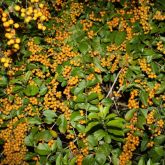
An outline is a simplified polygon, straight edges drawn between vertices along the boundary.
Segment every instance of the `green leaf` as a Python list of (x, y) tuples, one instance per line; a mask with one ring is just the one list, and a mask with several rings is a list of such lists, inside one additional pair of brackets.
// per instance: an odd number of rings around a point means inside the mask
[(42, 124), (41, 119), (38, 117), (34, 117), (32, 118), (31, 116), (29, 119), (28, 117), (28, 122), (31, 124), (35, 124), (39, 125)]
[(104, 119), (105, 119), (105, 118), (109, 112), (110, 106), (109, 105), (104, 107), (101, 105), (100, 104), (99, 109), (100, 111), (99, 116)]
[(94, 100), (98, 98), (98, 94), (96, 93), (92, 93), (87, 96), (87, 100), (90, 101)]
[(35, 152), (41, 155), (48, 155), (51, 151), (49, 146), (47, 145), (49, 144), (43, 143), (39, 143), (39, 144), (35, 150)]
[(75, 165), (76, 163), (76, 159), (78, 158), (75, 157), (73, 158), (72, 158), (69, 164), (70, 165)]
[(87, 155), (83, 160), (82, 165), (93, 165), (94, 160), (93, 155)]
[(162, 82), (160, 86), (156, 92), (156, 94), (160, 94), (165, 92), (165, 82)]
[(122, 137), (113, 136), (111, 133), (111, 139), (116, 141), (123, 142), (124, 142), (124, 138)]
[(50, 134), (55, 138), (57, 138), (58, 135), (56, 131), (52, 130), (50, 130)]
[(125, 118), (125, 120), (130, 121), (134, 114), (136, 110), (137, 109), (133, 109), (131, 110), (130, 110), (126, 113)]
[(85, 133), (85, 126), (80, 124), (76, 124), (75, 127), (80, 133)]
[(165, 141), (165, 135), (161, 135), (156, 137), (155, 136), (155, 140), (154, 138), (155, 143), (160, 145), (164, 143)]
[(34, 139), (32, 134), (31, 134), (27, 136), (26, 136), (24, 141), (25, 141), (26, 146), (30, 146), (33, 147), (34, 145)]
[(113, 113), (109, 114), (106, 118), (108, 121), (108, 119), (112, 119), (118, 116), (116, 115), (118, 114)]
[(74, 67), (71, 72), (71, 76), (78, 76), (80, 78), (84, 78), (85, 76), (84, 72), (81, 68), (77, 67)]
[(144, 151), (147, 149), (147, 143), (149, 142), (147, 138), (144, 138), (141, 143), (140, 149), (142, 153)]
[(48, 89), (43, 83), (40, 87), (39, 92), (40, 95), (42, 96), (46, 94)]
[(99, 110), (97, 106), (89, 104), (88, 108), (87, 106), (87, 111), (92, 112), (99, 112)]
[(146, 118), (143, 116), (138, 116), (138, 120), (136, 126), (141, 129), (144, 129), (143, 125), (146, 124)]
[(111, 136), (107, 134), (104, 138), (105, 142), (109, 144), (110, 142), (111, 144)]
[(76, 98), (75, 102), (80, 103), (84, 103), (86, 98), (86, 96), (85, 95), (80, 93), (80, 94), (77, 95)]
[(8, 85), (7, 84), (8, 82), (6, 77), (4, 76), (0, 76), (0, 87), (4, 87)]
[(94, 136), (98, 142), (99, 141), (104, 137), (105, 137), (106, 133), (104, 130), (100, 129), (94, 132)]
[(37, 156), (37, 154), (32, 152), (26, 152), (25, 158), (26, 162), (28, 160), (32, 160), (33, 157)]
[(57, 116), (55, 112), (51, 110), (45, 110), (43, 113), (44, 116), (48, 118), (53, 118)]
[(141, 157), (138, 162), (138, 165), (145, 165), (145, 162), (144, 157)]
[(108, 126), (112, 127), (123, 128), (124, 127), (123, 123), (119, 120), (112, 120), (108, 122), (107, 125)]
[(111, 129), (107, 129), (109, 130), (107, 131), (115, 135), (120, 136), (124, 136), (124, 132), (120, 130)]
[(41, 42), (41, 38), (39, 37), (34, 37), (33, 39), (35, 44), (40, 44)]
[(64, 115), (60, 115), (57, 121), (58, 126), (59, 124), (59, 129), (61, 133), (65, 133), (67, 128), (67, 121)]
[(32, 72), (31, 71), (27, 71), (24, 77), (24, 82), (27, 83), (31, 76)]
[(28, 85), (26, 89), (24, 91), (25, 95), (30, 96), (35, 96), (37, 93), (38, 95), (39, 89), (36, 85)]
[(112, 32), (104, 30), (102, 33), (103, 37), (103, 39), (101, 39), (101, 42), (106, 43), (111, 42), (111, 44), (114, 40), (116, 33), (116, 31)]
[(113, 165), (119, 165), (119, 160), (118, 156), (113, 154), (112, 157), (112, 161)]
[(80, 115), (80, 112), (73, 112), (71, 115), (71, 119), (70, 117), (71, 121), (72, 122), (78, 121), (84, 118), (84, 117)]
[(154, 149), (156, 153), (160, 156), (163, 156), (164, 155), (164, 151), (163, 146), (155, 146)]
[(74, 92), (74, 95), (78, 95), (78, 94), (83, 92), (86, 87), (86, 83), (85, 80), (82, 80), (74, 90), (73, 94)]
[(90, 104), (97, 105), (99, 103), (99, 99), (95, 99), (95, 100), (90, 101)]
[(98, 146), (97, 153), (104, 153), (104, 154), (106, 157), (109, 156), (112, 148), (112, 146), (108, 144), (104, 143), (103, 144)]
[(17, 85), (13, 87), (12, 91), (13, 93), (17, 93), (23, 90), (23, 88), (24, 87), (20, 86)]
[(98, 143), (98, 142), (93, 135), (89, 135), (87, 138), (88, 144), (93, 147), (97, 145)]
[(147, 92), (143, 90), (141, 90), (140, 95), (140, 99), (142, 103), (146, 106), (148, 105), (148, 101), (147, 103), (148, 97), (148, 92)]
[(56, 159), (56, 165), (62, 165), (62, 156), (63, 155), (59, 154)]
[(152, 160), (150, 159), (148, 160), (146, 165), (153, 165)]
[(90, 47), (88, 43), (84, 41), (85, 42), (81, 42), (79, 46), (79, 49), (81, 53), (86, 54), (88, 51)]
[(85, 132), (86, 132), (90, 131), (93, 127), (99, 124), (99, 122), (97, 121), (95, 122), (90, 122), (87, 126), (85, 130)]
[(156, 74), (160, 73), (159, 72), (159, 67), (155, 62), (151, 62), (150, 64), (153, 72)]
[(51, 123), (55, 122), (54, 116), (55, 118), (57, 116), (56, 113), (50, 110), (45, 110), (43, 113), (43, 114), (46, 118), (45, 117), (45, 122), (48, 124), (53, 124)]
[(115, 39), (115, 43), (118, 45), (122, 44), (123, 42), (126, 38), (126, 32), (119, 32), (119, 30), (116, 34)]
[(47, 142), (50, 140), (51, 140), (52, 136), (49, 130), (43, 130), (41, 131), (36, 134), (35, 134), (34, 138), (37, 142), (38, 141), (42, 140)]
[(90, 114), (89, 112), (88, 118), (89, 120), (94, 119), (99, 119), (98, 113), (92, 112)]
[(148, 113), (148, 109), (143, 110), (145, 109), (140, 109), (141, 114), (146, 118), (147, 118)]
[(104, 153), (96, 153), (95, 159), (98, 164), (100, 165), (104, 165), (104, 164), (106, 161), (106, 157)]
[(94, 59), (93, 57), (93, 62), (97, 68), (99, 68), (102, 72), (106, 72), (107, 70), (101, 66), (101, 63), (99, 58), (95, 57)]

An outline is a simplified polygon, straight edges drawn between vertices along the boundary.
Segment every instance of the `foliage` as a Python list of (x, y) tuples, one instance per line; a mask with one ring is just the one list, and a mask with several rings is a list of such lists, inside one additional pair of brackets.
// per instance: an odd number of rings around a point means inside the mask
[(23, 1), (17, 0), (1, 0), (0, 5), (0, 33), (1, 37), (0, 50), (0, 144), (0, 156), (1, 164), (22, 165), (49, 165), (53, 164), (60, 165), (128, 165), (132, 164), (145, 165), (160, 165), (165, 163), (165, 132), (164, 128), (165, 110), (165, 68), (164, 61), (165, 49), (164, 45), (165, 41), (165, 8), (164, 1), (139, 0), (135, 1), (121, 0), (99, 0), (95, 1), (89, 0), (82, 1), (70, 0), (40, 0)]

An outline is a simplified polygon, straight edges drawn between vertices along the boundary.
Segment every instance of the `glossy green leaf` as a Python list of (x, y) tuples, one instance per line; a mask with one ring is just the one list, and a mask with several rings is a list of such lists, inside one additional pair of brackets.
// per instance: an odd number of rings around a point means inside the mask
[(118, 46), (119, 45), (126, 39), (126, 33), (124, 32), (120, 32), (118, 31), (115, 36), (115, 42)]
[(131, 109), (133, 110), (130, 110), (126, 113), (125, 118), (127, 121), (130, 121), (136, 111), (136, 109)]
[(148, 93), (146, 91), (142, 90), (140, 93), (140, 99), (142, 103), (146, 106), (148, 105), (147, 99), (148, 101)]
[(95, 122), (90, 122), (87, 126), (85, 130), (85, 132), (86, 132), (90, 131), (93, 127), (99, 124), (99, 122), (97, 121)]
[(64, 115), (60, 115), (58, 118), (57, 123), (59, 125), (59, 129), (61, 133), (65, 133), (67, 128), (67, 121)]
[(49, 144), (43, 143), (39, 143), (39, 145), (37, 146), (35, 150), (38, 154), (43, 155), (48, 155), (51, 151), (48, 145)]
[(26, 89), (24, 91), (25, 95), (30, 96), (35, 96), (37, 93), (38, 95), (39, 89), (37, 86), (33, 85), (28, 85)]
[(100, 129), (94, 132), (94, 136), (98, 142), (99, 141), (104, 137), (105, 137), (106, 133), (104, 130)]

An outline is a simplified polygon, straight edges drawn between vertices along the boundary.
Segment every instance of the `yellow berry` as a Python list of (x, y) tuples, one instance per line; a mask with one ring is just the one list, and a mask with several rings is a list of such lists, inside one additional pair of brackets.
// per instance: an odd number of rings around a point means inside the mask
[(25, 17), (25, 13), (21, 13), (21, 17)]
[(14, 29), (15, 27), (16, 29), (19, 28), (19, 24), (17, 23), (15, 23), (14, 25)]
[(21, 11), (23, 13), (25, 13), (26, 9), (24, 8), (22, 8)]
[(43, 25), (42, 30), (45, 31), (46, 29), (45, 25), (44, 27)]
[(14, 39), (11, 39), (9, 40), (10, 44), (14, 44)]
[(9, 22), (4, 22), (3, 25), (5, 27), (9, 27), (10, 26)]
[(40, 18), (42, 16), (42, 12), (38, 12), (38, 14), (37, 14)]
[(15, 49), (19, 49), (20, 48), (18, 44), (14, 44), (13, 46)]
[(46, 20), (46, 18), (43, 14), (40, 18), (41, 22), (42, 21)]
[(18, 5), (17, 5), (13, 8), (17, 11), (20, 11), (21, 9), (22, 8)]
[(7, 18), (6, 17), (2, 17), (2, 20), (1, 18), (2, 22), (6, 22), (7, 20)]
[(26, 19), (25, 17), (25, 22), (28, 23), (31, 21), (31, 17), (27, 17)]
[(15, 22), (11, 19), (8, 21), (10, 25), (11, 25)]
[(6, 62), (6, 58), (2, 57), (1, 60), (2, 63)]
[(8, 15), (8, 14), (4, 12), (2, 15), (3, 17), (7, 17)]
[(41, 8), (45, 7), (44, 6), (44, 4), (40, 3), (39, 6)]
[(4, 67), (8, 67), (10, 65), (8, 63), (4, 63)]
[(17, 43), (17, 44), (21, 42), (20, 38), (16, 38), (15, 42)]
[(40, 29), (40, 31), (43, 27), (43, 26), (40, 22), (38, 25), (38, 29)]
[(9, 33), (6, 33), (5, 36), (6, 38), (11, 39), (12, 37), (13, 36)]

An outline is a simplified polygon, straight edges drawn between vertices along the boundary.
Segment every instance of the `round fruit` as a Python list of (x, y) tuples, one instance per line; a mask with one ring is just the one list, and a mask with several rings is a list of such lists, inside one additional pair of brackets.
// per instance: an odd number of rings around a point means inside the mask
[(18, 44), (21, 42), (20, 38), (16, 38), (15, 42)]
[(8, 63), (4, 63), (4, 67), (8, 68), (7, 67), (10, 65)]
[(11, 19), (8, 21), (10, 25), (11, 25), (15, 22)]
[(17, 23), (15, 23), (14, 25), (14, 29), (15, 27), (16, 29), (19, 28), (19, 24)]
[(2, 57), (1, 60), (2, 63), (6, 62), (6, 58)]
[(39, 6), (42, 10), (43, 6), (44, 8), (44, 4), (40, 3)]
[(40, 29), (40, 31), (43, 27), (43, 25), (39, 23), (38, 25), (38, 29)]
[(9, 22), (4, 22), (3, 25), (5, 28), (10, 26)]
[(12, 46), (16, 49), (19, 49), (19, 47), (20, 49), (19, 44), (15, 44)]
[(13, 8), (17, 11), (20, 11), (21, 9), (22, 8), (18, 5), (17, 5)]

